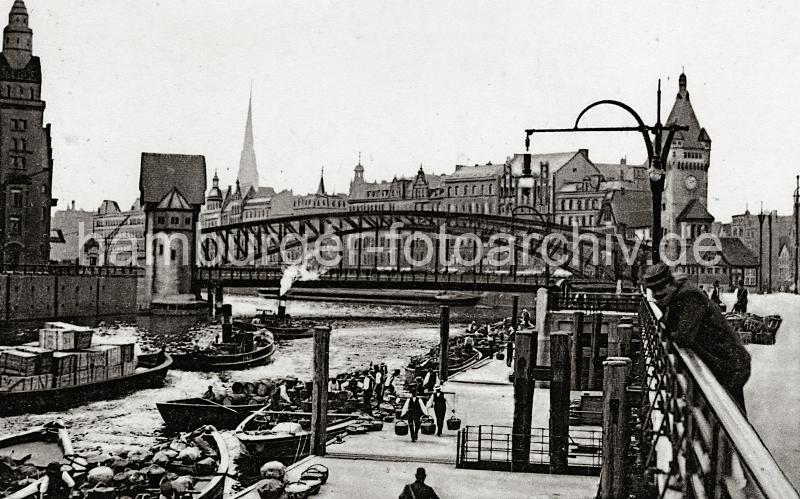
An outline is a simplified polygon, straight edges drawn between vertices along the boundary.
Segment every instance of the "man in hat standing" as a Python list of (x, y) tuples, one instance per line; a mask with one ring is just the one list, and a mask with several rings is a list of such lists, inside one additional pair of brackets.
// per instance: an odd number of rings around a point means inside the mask
[(403, 490), (398, 499), (439, 499), (437, 495), (432, 488), (424, 483), (426, 476), (426, 471), (422, 466), (416, 469), (415, 477), (416, 479), (414, 483), (405, 485)]
[(429, 399), (427, 406), (428, 409), (433, 409), (437, 427), (437, 436), (441, 436), (443, 430), (446, 411), (446, 401), (445, 396), (441, 391), (441, 386), (437, 384), (434, 388), (434, 393)]
[(748, 298), (748, 290), (745, 288), (743, 279), (738, 281), (738, 286), (736, 290), (736, 302), (732, 310), (743, 313), (747, 313)]
[(732, 329), (718, 307), (712, 303), (708, 296), (689, 281), (687, 276), (676, 278), (665, 264), (659, 263), (648, 268), (644, 275), (644, 285), (651, 290), (656, 303), (664, 312), (663, 321), (667, 334), (677, 346), (693, 350), (715, 375), (718, 380), (745, 413), (743, 388), (750, 375), (750, 356), (739, 337)]

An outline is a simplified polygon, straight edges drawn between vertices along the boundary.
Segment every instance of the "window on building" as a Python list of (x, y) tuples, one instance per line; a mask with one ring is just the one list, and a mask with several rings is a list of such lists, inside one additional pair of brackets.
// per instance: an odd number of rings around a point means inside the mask
[(185, 218), (184, 222), (186, 226), (191, 225), (191, 218), (189, 217), (185, 217)]
[(8, 231), (10, 235), (19, 235), (21, 231), (21, 225), (19, 217), (9, 217), (9, 224)]
[(47, 220), (47, 217), (49, 213), (49, 211), (47, 207), (42, 207), (41, 210), (41, 221), (44, 222)]
[(172, 261), (175, 261), (176, 259), (176, 250), (174, 249), (173, 248), (170, 252), (170, 256)]
[(175, 216), (171, 217), (171, 223), (172, 225), (176, 225), (179, 224), (179, 217)]
[(11, 120), (12, 128), (11, 126), (12, 131), (25, 131), (27, 127), (27, 120), (21, 119), (13, 119)]
[(12, 156), (14, 155), (10, 156), (12, 165), (13, 168), (20, 169), (24, 169), (25, 167), (25, 158), (22, 156)]
[(23, 207), (23, 194), (21, 189), (10, 189), (11, 206), (20, 208)]
[(159, 216), (158, 219), (158, 223), (160, 224), (164, 224), (165, 222), (165, 217), (163, 216)]

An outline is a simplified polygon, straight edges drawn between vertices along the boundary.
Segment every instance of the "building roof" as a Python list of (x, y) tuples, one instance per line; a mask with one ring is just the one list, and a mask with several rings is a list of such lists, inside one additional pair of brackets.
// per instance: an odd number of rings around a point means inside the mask
[(205, 203), (206, 180), (206, 170), (205, 157), (201, 155), (166, 154), (151, 153), (143, 152), (141, 158), (140, 183), (140, 197), (143, 203), (159, 203), (175, 187), (190, 205), (201, 205)]
[(112, 200), (104, 200), (101, 204), (97, 211), (98, 214), (103, 215), (111, 214), (120, 213), (121, 211), (117, 202)]
[[(570, 152), (531, 154), (531, 169), (533, 174), (537, 175), (539, 171), (539, 165), (542, 163), (549, 163), (549, 173), (552, 175), (576, 156), (582, 151), (570, 151)], [(522, 175), (523, 167), (523, 154), (518, 153), (509, 159), (513, 175)]]
[(699, 199), (691, 199), (686, 205), (677, 217), (677, 221), (714, 221), (714, 218)]
[(693, 109), (686, 86), (686, 74), (681, 74), (679, 78), (679, 91), (672, 109), (665, 124), (675, 124), (689, 127), (689, 131), (676, 132), (674, 139), (683, 141), (682, 147), (702, 147), (706, 143), (710, 143), (710, 139), (705, 129), (701, 127)]
[(452, 174), (447, 175), (446, 179), (463, 180), (477, 178), (483, 178), (499, 176), (503, 175), (504, 164), (471, 165), (456, 165), (455, 170)]
[(735, 267), (758, 267), (758, 258), (744, 244), (738, 237), (720, 237), (722, 255), (726, 262)]
[(652, 226), (652, 199), (650, 191), (640, 191), (621, 190), (617, 191), (612, 191), (608, 202), (609, 202), (613, 211), (614, 218), (617, 224), (623, 224), (628, 228), (646, 228)]
[(191, 206), (176, 188), (173, 188), (161, 201), (158, 206), (159, 209), (180, 210), (190, 210)]

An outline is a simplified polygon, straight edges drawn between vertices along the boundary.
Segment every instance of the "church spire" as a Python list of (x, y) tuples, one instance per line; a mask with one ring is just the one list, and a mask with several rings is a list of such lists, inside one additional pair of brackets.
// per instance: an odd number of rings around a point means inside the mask
[(324, 179), (324, 165), (321, 170), (320, 180), (316, 194), (318, 196), (325, 196), (327, 195), (325, 190)]
[(16, 0), (13, 5), (9, 13), (9, 20), (8, 25), (4, 28), (3, 43), (3, 54), (11, 66), (16, 69), (20, 69), (26, 67), (32, 56), (32, 31), (28, 26), (28, 15), (24, 0)]
[(258, 173), (254, 145), (252, 119), (252, 87), (248, 104), (248, 110), (244, 138), (243, 147), (241, 152), (239, 168), (237, 179), (240, 183), (244, 191), (248, 191), (251, 186), (257, 189), (259, 185)]

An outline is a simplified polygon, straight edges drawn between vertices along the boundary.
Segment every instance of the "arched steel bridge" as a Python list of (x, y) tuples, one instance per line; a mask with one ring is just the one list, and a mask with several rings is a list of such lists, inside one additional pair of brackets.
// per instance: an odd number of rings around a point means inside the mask
[[(304, 260), (310, 249), (323, 247), (328, 257), (339, 255), (336, 264), (325, 264), (327, 277), (320, 280), (334, 287), (343, 286), (343, 281), (380, 280), (385, 284), (400, 283), (397, 287), (424, 287), (426, 282), (433, 286), (458, 286), (475, 288), (478, 283), (513, 285), (539, 286), (547, 276), (558, 275), (555, 269), (561, 269), (576, 279), (596, 281), (629, 280), (636, 265), (642, 265), (649, 252), (645, 245), (610, 234), (548, 222), (535, 215), (508, 216), (421, 210), (376, 210), (309, 214), (240, 222), (201, 229), (200, 251), (196, 277), (201, 281), (247, 281), (251, 284), (274, 279), (269, 270)], [(409, 241), (414, 258), (426, 249), (429, 257), (424, 265), (404, 257)], [(397, 255), (390, 265), (380, 265), (377, 256), (370, 261), (369, 256), (388, 252)], [(467, 249), (467, 263), (453, 264), (453, 253)], [(389, 234), (398, 239), (381, 247)], [(625, 255), (637, 255), (630, 265), (624, 259)], [(493, 263), (489, 257), (491, 251), (497, 257)]]

